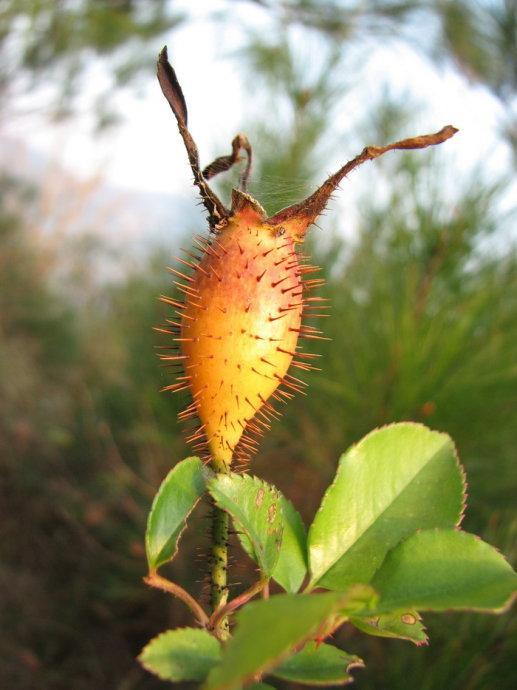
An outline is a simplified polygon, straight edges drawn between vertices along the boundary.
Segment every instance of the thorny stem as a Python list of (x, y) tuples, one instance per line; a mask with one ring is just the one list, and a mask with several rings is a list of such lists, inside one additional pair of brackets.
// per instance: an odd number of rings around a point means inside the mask
[[(211, 556), (212, 560), (211, 571), (211, 601), (212, 611), (217, 614), (222, 609), (226, 606), (228, 596), (227, 577), (228, 555), (228, 536), (229, 518), (228, 514), (214, 505), (212, 519), (212, 541)], [(219, 639), (223, 640), (229, 638), (229, 626), (227, 617), (223, 615), (218, 616), (217, 625), (213, 625), (214, 632)]]
[[(210, 577), (210, 593), (212, 616), (227, 605), (228, 593), (227, 579), (228, 557), (228, 546), (229, 514), (217, 507), (214, 502), (212, 516), (211, 572)], [(225, 615), (218, 617), (217, 625), (212, 626), (214, 634), (221, 640), (227, 639), (230, 635), (228, 619)], [(230, 462), (214, 457), (212, 461), (212, 467), (218, 473), (229, 473)]]
[(264, 590), (268, 584), (268, 580), (262, 579), (255, 583), (248, 589), (225, 605), (220, 608), (213, 613), (208, 623), (208, 629), (216, 629), (221, 620), (227, 618), (228, 615), (245, 604), (257, 594)]
[(203, 609), (193, 597), (179, 585), (170, 581), (154, 572), (150, 572), (144, 579), (144, 582), (150, 586), (169, 593), (183, 601), (190, 609), (198, 621), (203, 627), (207, 626), (209, 618)]

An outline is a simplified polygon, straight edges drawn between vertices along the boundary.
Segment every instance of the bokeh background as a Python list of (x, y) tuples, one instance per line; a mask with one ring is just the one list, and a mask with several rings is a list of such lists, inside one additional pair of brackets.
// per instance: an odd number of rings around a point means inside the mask
[[(154, 493), (169, 468), (188, 453), (174, 417), (184, 401), (157, 392), (169, 379), (157, 361), (152, 327), (164, 318), (156, 296), (171, 289), (166, 267), (179, 246), (205, 228), (175, 124), (154, 78), (154, 57), (165, 42), (183, 85), (203, 162), (228, 151), (232, 135), (243, 129), (253, 141), (256, 160), (251, 190), (271, 212), (299, 199), (363, 147), (456, 124), (461, 133), (436, 151), (391, 154), (347, 178), (309, 242), (328, 282), (322, 293), (333, 302), (324, 330), (333, 341), (317, 347), (324, 371), (310, 376), (310, 395), (293, 401), (263, 443), (251, 470), (278, 485), (309, 522), (345, 448), (374, 427), (396, 420), (416, 420), (452, 434), (468, 475), (470, 503), (463, 525), (502, 549), (515, 565), (517, 408), (517, 280), (514, 171), (517, 158), (517, 6), (510, 0), (218, 0), (211, 2), (112, 0), (0, 0), (0, 687), (21, 690), (148, 690), (168, 687), (142, 671), (133, 659), (146, 641), (161, 630), (190, 622), (182, 607), (143, 586), (145, 518)], [(426, 615), (432, 645), (418, 649), (406, 642), (372, 639), (344, 627), (335, 642), (367, 659), (367, 668), (356, 673), (358, 690), (509, 690), (517, 687), (517, 630), (510, 616)], [(201, 594), (206, 566), (206, 506), (193, 515), (179, 558), (167, 568), (169, 576)], [(237, 593), (253, 570), (236, 548), (232, 585)], [(226, 196), (232, 179), (217, 184)]]

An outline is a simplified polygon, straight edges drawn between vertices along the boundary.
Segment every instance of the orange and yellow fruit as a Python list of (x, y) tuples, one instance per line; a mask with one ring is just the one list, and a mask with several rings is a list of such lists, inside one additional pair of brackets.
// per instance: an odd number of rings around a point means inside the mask
[(321, 337), (316, 329), (302, 324), (302, 315), (313, 309), (320, 310), (325, 300), (305, 297), (307, 290), (323, 281), (315, 280), (306, 283), (302, 277), (315, 269), (302, 263), (296, 249), (300, 228), (288, 222), (281, 225), (269, 222), (259, 204), (245, 193), (235, 191), (233, 195), (233, 213), (226, 226), (214, 236), (197, 241), (201, 254), (181, 262), (181, 269), (172, 269), (177, 278), (177, 286), (184, 296), (183, 303), (173, 301), (178, 317), (173, 326), (183, 372), (178, 381), (167, 388), (174, 390), (189, 389), (193, 400), (181, 417), (196, 416), (201, 424), (190, 437), (197, 449), (205, 447), (217, 465), (229, 465), (238, 446), (238, 457), (245, 458), (256, 449), (256, 439), (277, 413), (269, 400), (285, 401), (304, 389), (304, 382), (288, 372), (292, 364), (300, 370), (313, 368), (308, 361), (314, 355), (300, 353), (298, 343), (300, 334), (314, 338)]
[[(269, 400), (286, 401), (306, 385), (288, 371), (293, 367), (304, 370), (313, 368), (309, 362), (314, 355), (300, 353), (299, 338), (321, 338), (321, 333), (314, 327), (302, 324), (302, 315), (309, 313), (320, 317), (323, 299), (306, 295), (324, 281), (303, 278), (317, 269), (304, 263), (304, 257), (297, 252), (296, 245), (302, 242), (308, 228), (324, 209), (330, 197), (345, 176), (361, 164), (396, 149), (415, 149), (440, 144), (458, 131), (450, 125), (433, 134), (406, 139), (381, 147), (368, 147), (332, 175), (309, 198), (282, 210), (268, 218), (259, 203), (245, 192), (251, 166), (252, 150), (247, 138), (242, 133), (233, 138), (231, 155), (219, 157), (202, 171), (196, 145), (187, 127), (187, 108), (181, 88), (163, 48), (158, 61), (158, 78), (163, 92), (174, 114), (186, 148), (194, 180), (208, 213), (209, 235), (197, 240), (199, 254), (188, 252), (189, 259), (179, 259), (181, 267), (172, 269), (183, 299), (162, 298), (176, 309), (176, 315), (162, 331), (172, 338), (178, 353), (161, 355), (165, 361), (181, 365), (182, 371), (177, 381), (165, 388), (174, 391), (190, 390), (193, 402), (179, 415), (182, 420), (197, 418), (200, 422), (188, 438), (197, 452), (206, 448), (206, 456), (217, 470), (227, 471), (233, 459), (247, 459), (256, 447), (256, 439), (278, 412)], [(208, 179), (239, 162), (241, 150), (246, 153), (247, 161), (238, 190), (233, 190), (231, 209), (227, 209), (210, 187)]]

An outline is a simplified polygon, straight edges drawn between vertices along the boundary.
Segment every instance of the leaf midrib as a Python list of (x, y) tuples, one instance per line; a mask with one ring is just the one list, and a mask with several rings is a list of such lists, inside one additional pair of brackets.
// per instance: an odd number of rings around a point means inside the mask
[(429, 464), (443, 449), (445, 445), (442, 445), (438, 450), (433, 453), (428, 462), (421, 466), (418, 470), (404, 485), (396, 497), (379, 512), (369, 524), (359, 533), (357, 535), (353, 543), (344, 551), (328, 566), (324, 572), (320, 574), (316, 580), (311, 580), (311, 585), (316, 585), (334, 566), (359, 540), (404, 493), (420, 474)]

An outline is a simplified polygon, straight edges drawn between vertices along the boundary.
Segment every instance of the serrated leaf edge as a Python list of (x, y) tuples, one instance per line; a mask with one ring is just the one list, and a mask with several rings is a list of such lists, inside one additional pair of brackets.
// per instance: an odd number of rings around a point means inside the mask
[[(290, 592), (284, 588), (282, 584), (274, 577), (274, 571), (278, 563), (278, 559), (272, 571), (272, 577), (283, 590), (285, 593), (300, 593), (304, 582), (306, 579), (309, 572), (308, 536), (308, 531), (304, 521), (298, 510), (294, 504), (294, 502), (287, 498), (283, 493), (279, 491), (280, 498), (279, 503), (283, 520), (282, 539), (283, 537), (284, 528), (288, 521), (284, 509), (283, 501), (289, 504), (299, 517), (304, 529), (304, 534), (305, 540), (303, 552), (303, 560), (305, 568), (305, 574), (297, 591), (295, 592)], [(279, 552), (281, 554), (281, 548)]]
[[(472, 537), (493, 549), (506, 563), (511, 569), (516, 576), (516, 590), (510, 594), (508, 598), (501, 607), (491, 609), (475, 607), (440, 609), (441, 610), (431, 609), (427, 609), (426, 612), (435, 613), (471, 612), (492, 615), (500, 615), (509, 611), (512, 607), (515, 600), (517, 600), (517, 574), (505, 555), (499, 548), (487, 542), (479, 535), (465, 531), (458, 527), (448, 528), (437, 528), (419, 529), (400, 542), (387, 553), (385, 559), (395, 549), (403, 543), (418, 533), (427, 532), (437, 532), (453, 530), (460, 534)], [(382, 595), (378, 601), (382, 602)], [(382, 614), (387, 613), (383, 611)]]
[[(311, 685), (317, 687), (326, 687), (343, 686), (351, 684), (355, 681), (355, 678), (349, 674), (349, 670), (356, 668), (365, 668), (365, 664), (362, 658), (354, 654), (354, 659), (347, 664), (344, 669), (344, 673), (349, 675), (349, 677), (345, 678), (341, 681), (318, 682), (313, 680), (310, 681)], [(268, 673), (274, 677), (277, 677), (284, 680), (281, 676), (275, 676), (274, 670)], [(309, 684), (299, 681), (295, 681), (302, 685), (307, 685)], [(310, 642), (312, 638), (310, 638), (305, 642), (304, 646)], [(289, 656), (284, 659), (284, 660), (288, 660)], [(344, 651), (337, 647), (336, 647), (340, 651)], [(303, 651), (303, 648), (299, 651)], [(295, 682), (293, 681), (287, 681), (290, 682)]]
[(206, 632), (207, 634), (218, 642), (217, 638), (211, 635), (208, 631), (203, 628), (195, 628), (191, 626), (184, 626), (177, 628), (169, 629), (161, 632), (150, 640), (147, 643), (143, 648), (137, 658), (138, 661), (145, 670), (164, 681), (171, 682), (179, 682), (177, 681), (173, 681), (157, 672), (145, 663), (142, 658), (147, 649), (161, 638), (172, 632), (188, 630), (197, 630)]
[[(251, 478), (258, 490), (264, 488), (267, 490), (273, 490), (276, 496), (279, 509), (279, 514), (283, 516), (282, 508), (280, 499), (281, 495), (280, 491), (273, 485), (261, 479), (254, 475), (233, 473), (225, 475), (244, 483)], [(213, 495), (210, 489), (210, 485), (219, 478), (213, 475), (207, 483), (207, 489), (214, 501), (217, 507), (229, 513), (236, 525), (242, 529), (242, 533), (247, 537), (255, 551), (255, 543), (249, 533), (234, 514), (233, 511), (229, 510), (221, 504), (217, 497)], [(261, 547), (261, 558), (259, 559), (257, 554), (258, 565), (269, 578), (273, 575), (266, 573), (263, 569), (264, 554)], [(283, 534), (283, 522), (279, 520), (280, 534), (280, 538)], [(272, 574), (277, 561), (275, 563), (271, 569)]]
[[(416, 615), (418, 621), (421, 625), (421, 629), (426, 639), (419, 641), (404, 635), (396, 635), (376, 636), (379, 637), (384, 637), (387, 639), (401, 640), (410, 642), (417, 647), (429, 646), (429, 638), (427, 628), (423, 622), (423, 619), (421, 615), (418, 611), (410, 612)], [(355, 621), (359, 617), (351, 617), (349, 620), (350, 624), (354, 626), (360, 633), (374, 637), (375, 635), (366, 631), (355, 625)], [(403, 616), (406, 611), (401, 613)], [(381, 615), (387, 615), (386, 613)]]
[[(310, 585), (316, 586), (318, 581), (326, 574), (324, 572), (317, 580), (313, 580), (310, 565), (310, 553), (311, 531), (316, 520), (324, 507), (331, 489), (337, 483), (339, 470), (344, 457), (346, 456), (364, 442), (371, 436), (383, 430), (395, 427), (417, 427), (444, 437), (450, 441), (452, 445), (453, 453), (460, 475), (462, 484), (462, 495), (459, 516), (455, 524), (456, 529), (460, 526), (464, 516), (466, 508), (467, 495), (467, 481), (465, 471), (460, 461), (456, 446), (450, 435), (445, 432), (434, 430), (422, 423), (410, 421), (403, 421), (382, 425), (373, 429), (358, 441), (350, 445), (341, 455), (337, 465), (334, 478), (325, 491), (320, 504), (308, 529), (307, 534), (308, 570), (310, 577)], [(343, 554), (327, 568), (327, 572), (333, 567), (344, 554)], [(404, 491), (417, 476), (416, 474), (404, 488)], [(362, 536), (371, 525), (370, 525), (358, 536)]]
[[(197, 498), (191, 508), (186, 514), (183, 521), (183, 525), (179, 531), (177, 536), (175, 549), (169, 558), (158, 565), (153, 567), (150, 566), (148, 555), (148, 536), (150, 525), (151, 516), (160, 497), (167, 481), (172, 473), (173, 473), (180, 463), (190, 460), (198, 460), (201, 464), (201, 470), (205, 480), (205, 487), (213, 476), (213, 472), (206, 466), (198, 456), (190, 456), (179, 461), (173, 468), (171, 468), (161, 483), (160, 486), (153, 499), (146, 524), (145, 541), (146, 558), (149, 566), (149, 572), (155, 572), (163, 565), (173, 560), (178, 553), (180, 541), (187, 527), (187, 523), (188, 519), (201, 500), (202, 496)], [(161, 554), (165, 548), (165, 545), (154, 560), (159, 561)]]
[[(258, 674), (269, 675), (273, 675), (272, 669), (293, 654), (296, 647), (303, 646), (312, 639), (314, 634), (321, 625), (321, 621), (319, 624), (315, 624), (308, 633), (293, 643), (290, 648), (279, 654), (272, 660), (271, 659), (264, 663), (250, 674), (242, 678), (240, 682), (245, 688)], [(323, 593), (318, 596), (330, 596), (334, 595), (335, 599), (335, 608), (339, 608), (340, 597), (338, 593)], [(229, 690), (229, 685), (220, 685), (214, 690)], [(205, 683), (200, 690), (206, 690)], [(341, 592), (341, 596), (344, 600), (345, 595)], [(287, 594), (282, 596), (296, 596)], [(332, 616), (332, 609), (328, 616)]]

